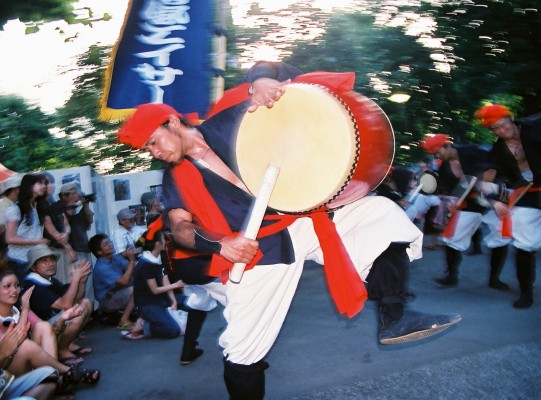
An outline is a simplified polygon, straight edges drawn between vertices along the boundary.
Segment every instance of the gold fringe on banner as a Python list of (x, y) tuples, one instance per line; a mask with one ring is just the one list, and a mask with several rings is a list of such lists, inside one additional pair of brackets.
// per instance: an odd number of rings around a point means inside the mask
[(124, 34), (124, 32), (133, 4), (133, 0), (130, 0), (128, 4), (123, 23), (119, 36), (113, 48), (111, 58), (105, 73), (105, 79), (102, 98), (100, 102), (101, 107), (98, 117), (101, 120), (107, 122), (115, 123), (123, 121), (132, 115), (136, 110), (132, 108), (128, 109), (112, 109), (107, 106), (108, 98), (114, 66), (119, 45)]

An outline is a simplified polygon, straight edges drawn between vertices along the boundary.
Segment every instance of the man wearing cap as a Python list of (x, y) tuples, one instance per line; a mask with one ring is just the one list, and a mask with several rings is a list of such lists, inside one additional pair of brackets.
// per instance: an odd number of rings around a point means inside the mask
[[(154, 157), (170, 164), (163, 177), (164, 214), (168, 219), (176, 244), (185, 250), (174, 255), (184, 263), (180, 272), (199, 270), (201, 280), (210, 275), (226, 279), (233, 262), (248, 263), (248, 269), (239, 283), (226, 282), (227, 304), (223, 314), (229, 324), (219, 339), (224, 351), (224, 378), (231, 399), (263, 399), (265, 390), (264, 370), (269, 366), (264, 359), (277, 337), (289, 309), (305, 260), (310, 259), (323, 263), (322, 247), (326, 246), (325, 265), (333, 265), (329, 283), (339, 311), (351, 317), (361, 310), (367, 293), (361, 279), (367, 280), (368, 297), (378, 301), (382, 322), (379, 335), (380, 344), (390, 344), (420, 339), (424, 334), (432, 335), (459, 321), (459, 315), (431, 316), (414, 313), (405, 308), (406, 282), (409, 260), (420, 257), (423, 235), (396, 204), (385, 198), (369, 196), (335, 211), (331, 227), (329, 216), (324, 214), (314, 222), (310, 217), (299, 217), (287, 228), (257, 240), (247, 239), (239, 233), (254, 201), (236, 172), (233, 147), (237, 124), (246, 111), (254, 111), (259, 106), (272, 107), (285, 91), (290, 78), (326, 85), (344, 78), (342, 74), (299, 75), (300, 71), (283, 63), (260, 62), (248, 72), (248, 82), (226, 93), (208, 119), (196, 129), (188, 124), (184, 117), (169, 106), (162, 104), (147, 104), (138, 107), (134, 115), (119, 132), (119, 141), (150, 151)], [(321, 247), (314, 229), (315, 222), (329, 233)], [(194, 284), (194, 277), (180, 277), (185, 283)], [(337, 280), (346, 290), (335, 292)]]
[(138, 258), (142, 252), (142, 249), (135, 246), (135, 244), (139, 238), (143, 235), (146, 230), (146, 226), (139, 226), (135, 224), (136, 215), (134, 211), (128, 208), (123, 208), (117, 213), (118, 227), (114, 229), (112, 236), (113, 244), (116, 252), (127, 259), (127, 255), (126, 250), (128, 249), (132, 250), (136, 258)]
[[(446, 263), (447, 267), (445, 276), (433, 280), (442, 287), (455, 287), (458, 283), (459, 268), (462, 260), (462, 253), (470, 247), (472, 238), (482, 222), (482, 213), (487, 211), (486, 206), (478, 201), (479, 197), (477, 190), (472, 190), (461, 205), (458, 211), (454, 204), (460, 194), (455, 192), (456, 188), (467, 189), (471, 177), (481, 178), (482, 174), (488, 167), (488, 152), (479, 146), (473, 145), (453, 145), (451, 136), (441, 133), (428, 136), (421, 142), (422, 148), (428, 153), (432, 154), (442, 162), (438, 170), (438, 180), (436, 193), (441, 196), (447, 201), (449, 210), (455, 214), (449, 222), (454, 228), (442, 239), (445, 246)], [(447, 231), (451, 230), (449, 225)]]
[[(42, 244), (33, 246), (28, 252), (30, 271), (22, 283), (24, 291), (33, 286), (34, 289), (30, 298), (30, 309), (39, 317), (54, 324), (61, 315), (63, 311), (78, 305), (83, 309), (82, 314), (70, 320), (59, 338), (58, 352), (60, 357), (66, 360), (77, 359), (76, 355), (70, 349), (91, 316), (93, 311), (93, 305), (91, 301), (84, 297), (86, 281), (91, 271), (91, 264), (86, 260), (79, 261), (73, 268), (71, 282), (64, 284), (54, 277), (56, 273), (56, 255), (49, 246)], [(80, 350), (80, 354), (88, 354), (91, 350), (86, 349), (85, 351)]]
[(7, 244), (5, 241), (5, 223), (6, 225), (5, 213), (7, 209), (10, 205), (14, 204), (17, 199), (22, 178), (24, 174), (17, 174), (10, 177), (6, 180), (0, 183), (0, 196), (2, 196), (0, 199), (0, 253), (5, 255), (7, 251)]
[[(520, 123), (516, 122), (510, 110), (502, 105), (495, 104), (482, 107), (474, 114), (480, 124), (491, 131), (499, 139), (494, 143), (491, 153), (492, 168), (485, 175), (485, 181), (504, 183), (511, 191), (510, 196), (505, 196), (506, 188), (495, 184), (487, 187), (488, 194), (493, 196), (492, 206), (499, 219), (494, 217), (489, 225), (491, 232), (489, 236), (493, 241), (507, 244), (512, 236), (512, 244), (515, 248), (516, 275), (519, 283), (521, 293), (519, 299), (513, 303), (514, 308), (529, 308), (533, 303), (533, 289), (536, 273), (536, 253), (541, 247), (541, 113), (523, 119)], [(512, 229), (502, 238), (502, 220), (510, 217)]]
[[(69, 225), (69, 235), (68, 242), (75, 254), (77, 260), (85, 259), (91, 262), (91, 254), (88, 248), (88, 237), (87, 233), (91, 226), (94, 220), (94, 215), (89, 205), (90, 201), (88, 196), (83, 195), (80, 190), (79, 182), (73, 181), (63, 184), (60, 188), (58, 195), (59, 201), (51, 205), (50, 211), (52, 215), (65, 216), (65, 219), (60, 219), (59, 224), (63, 221)], [(91, 275), (87, 280), (85, 297), (93, 301), (94, 298)], [(69, 270), (64, 280), (57, 276), (60, 281), (65, 282), (69, 282)]]
[[(68, 198), (78, 196), (79, 190), (76, 182), (72, 182), (61, 185), (59, 196), (59, 200), (51, 204), (48, 210), (48, 214), (58, 234), (53, 235), (60, 236), (63, 240), (55, 240), (53, 236), (46, 230), (43, 235), (51, 241), (51, 246), (56, 253), (57, 265), (57, 273), (56, 278), (63, 283), (68, 283), (71, 278), (70, 273), (72, 263), (77, 260), (77, 255), (69, 240), (71, 233), (71, 226), (68, 220), (67, 211), (75, 202), (69, 203)], [(64, 193), (64, 201), (61, 200)], [(69, 211), (73, 212), (73, 208)]]

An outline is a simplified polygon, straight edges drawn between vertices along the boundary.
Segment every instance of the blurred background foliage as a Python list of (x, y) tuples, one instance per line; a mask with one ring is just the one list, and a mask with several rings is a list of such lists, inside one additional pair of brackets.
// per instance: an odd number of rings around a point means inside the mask
[[(394, 128), (397, 146), (395, 165), (413, 164), (423, 156), (417, 144), (426, 134), (442, 132), (450, 134), (460, 143), (489, 143), (494, 140), (490, 133), (475, 124), (473, 114), (478, 107), (492, 102), (506, 104), (519, 118), (541, 111), (539, 68), (541, 64), (541, 16), (538, 0), (422, 1), (387, 1), (365, 0), (353, 1), (351, 7), (330, 12), (315, 8), (309, 0), (300, 0), (285, 9), (271, 13), (261, 10), (255, 2), (248, 13), (249, 24), (234, 26), (231, 18), (227, 18), (228, 52), (226, 88), (236, 85), (245, 71), (242, 59), (254, 54), (263, 45), (279, 54), (281, 59), (305, 70), (356, 71), (356, 90), (375, 101), (387, 114)], [(77, 78), (71, 98), (53, 115), (45, 114), (38, 108), (14, 96), (0, 96), (0, 162), (17, 171), (28, 171), (90, 164), (100, 173), (118, 173), (163, 168), (162, 164), (115, 142), (118, 126), (97, 120), (105, 70), (111, 48), (94, 46), (78, 58), (77, 68), (84, 72)], [(0, 14), (0, 24), (15, 15), (35, 26), (37, 21), (62, 18), (78, 24), (82, 18), (72, 18), (72, 0), (45, 0), (40, 1), (20, 1), (20, 5)], [(402, 103), (391, 101), (393, 93), (410, 96)], [(93, 19), (90, 9), (86, 23)]]

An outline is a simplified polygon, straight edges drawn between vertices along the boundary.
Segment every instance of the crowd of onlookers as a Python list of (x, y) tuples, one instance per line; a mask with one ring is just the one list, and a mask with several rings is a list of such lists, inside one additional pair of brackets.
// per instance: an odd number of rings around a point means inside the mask
[(83, 366), (94, 349), (84, 345), (86, 328), (92, 318), (111, 321), (122, 331), (122, 337), (133, 340), (150, 336), (168, 338), (178, 337), (182, 334), (186, 316), (176, 307), (182, 303), (179, 289), (184, 285), (182, 281), (170, 282), (161, 260), (162, 253), (165, 249), (165, 234), (161, 231), (148, 231), (146, 224), (161, 213), (161, 206), (155, 193), (147, 192), (140, 198), (146, 209), (144, 224), (137, 225), (135, 212), (127, 208), (117, 213), (118, 227), (109, 236), (99, 233), (89, 238), (89, 232), (94, 222), (94, 215), (90, 205), (91, 198), (81, 192), (80, 184), (75, 181), (63, 184), (55, 194), (54, 176), (46, 172), (39, 173), (16, 174), (0, 183), (0, 375), (0, 398), (74, 399), (73, 391), (80, 384), (98, 384), (102, 372)]

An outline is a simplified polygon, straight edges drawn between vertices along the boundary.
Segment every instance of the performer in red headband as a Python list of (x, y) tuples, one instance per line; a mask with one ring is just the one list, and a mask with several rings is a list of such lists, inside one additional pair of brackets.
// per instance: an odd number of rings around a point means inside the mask
[[(257, 240), (248, 239), (239, 234), (253, 201), (237, 172), (232, 146), (239, 121), (246, 112), (256, 110), (258, 106), (273, 107), (287, 89), (288, 79), (310, 81), (326, 87), (335, 85), (346, 91), (352, 91), (354, 74), (336, 74), (300, 75), (300, 71), (286, 64), (260, 62), (249, 71), (246, 83), (226, 94), (209, 119), (196, 128), (185, 124), (175, 111), (162, 105), (142, 105), (119, 132), (120, 141), (148, 150), (153, 156), (170, 164), (163, 177), (164, 210), (177, 245), (186, 250), (175, 263), (183, 282), (205, 289), (226, 273), (234, 261), (250, 264), (239, 284), (228, 281), (222, 288), (228, 292), (224, 315), (228, 324), (219, 341), (224, 350), (224, 377), (231, 399), (262, 399), (264, 395), (264, 371), (268, 366), (264, 359), (277, 337), (286, 316), (306, 259), (328, 264), (340, 260), (327, 274), (330, 289), (340, 312), (352, 317), (361, 310), (366, 296), (378, 302), (381, 318), (379, 340), (383, 345), (417, 340), (437, 333), (461, 320), (458, 314), (430, 315), (413, 312), (404, 307), (408, 293), (406, 285), (410, 260), (421, 257), (422, 234), (410, 221), (404, 212), (390, 200), (375, 196), (368, 196), (333, 211), (332, 218), (325, 212), (294, 216), (278, 231)], [(200, 276), (185, 276), (195, 270), (200, 270)], [(267, 215), (281, 217), (274, 211), (267, 209)], [(214, 285), (209, 290), (213, 296), (217, 290)], [(146, 124), (148, 114), (154, 124)], [(326, 235), (318, 236), (317, 231), (325, 231)]]
[[(462, 253), (470, 247), (472, 238), (482, 223), (482, 213), (486, 211), (486, 206), (478, 201), (479, 193), (475, 188), (466, 194), (464, 201), (459, 205), (456, 204), (461, 195), (456, 192), (455, 188), (460, 187), (467, 188), (473, 177), (480, 179), (488, 166), (488, 152), (479, 146), (475, 145), (453, 145), (451, 136), (442, 133), (432, 136), (428, 136), (420, 144), (426, 152), (432, 154), (442, 162), (438, 170), (438, 183), (437, 192), (448, 205), (451, 211), (451, 217), (446, 228), (442, 234), (445, 247), (447, 269), (444, 277), (433, 279), (437, 284), (443, 287), (455, 287), (458, 283), (459, 268), (462, 260)], [(488, 284), (493, 286), (500, 274), (494, 279)]]
[(421, 143), (421, 145), (426, 152), (431, 154), (435, 154), (439, 150), (447, 144), (452, 144), (452, 138), (448, 135), (440, 133), (435, 135), (427, 136)]
[(485, 127), (489, 128), (493, 125), (506, 118), (511, 121), (513, 120), (513, 115), (510, 110), (506, 107), (501, 105), (496, 104), (482, 107), (476, 111), (475, 116), (479, 123)]
[[(541, 248), (541, 113), (523, 119), (520, 123), (516, 122), (510, 110), (502, 105), (495, 104), (482, 107), (476, 111), (475, 116), (480, 124), (491, 131), (498, 138), (491, 151), (491, 168), (485, 175), (485, 181), (499, 184), (485, 185), (486, 193), (492, 196), (493, 213), (489, 213), (485, 218), (491, 233), (486, 237), (487, 244), (506, 249), (510, 241), (516, 249), (515, 258), (517, 276), (521, 292), (519, 299), (512, 304), (516, 308), (529, 308), (533, 303), (533, 288), (536, 272), (536, 251)], [(511, 232), (504, 230), (511, 218)]]

